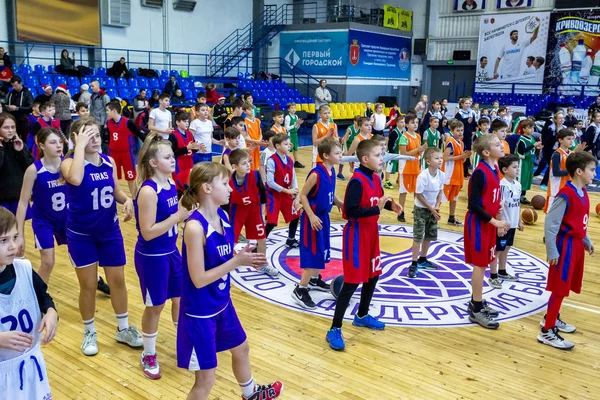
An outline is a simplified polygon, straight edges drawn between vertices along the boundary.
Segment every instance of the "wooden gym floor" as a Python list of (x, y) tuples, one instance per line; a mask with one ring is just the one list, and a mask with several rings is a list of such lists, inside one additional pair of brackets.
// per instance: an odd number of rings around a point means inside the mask
[[(600, 399), (600, 264), (598, 255), (587, 258), (583, 294), (569, 296), (562, 308), (564, 319), (578, 327), (577, 332), (567, 337), (577, 344), (572, 352), (564, 352), (537, 343), (536, 338), (542, 313), (502, 324), (498, 331), (490, 331), (474, 326), (461, 328), (431, 329), (389, 327), (379, 333), (343, 324), (347, 347), (346, 352), (333, 352), (324, 337), (332, 322), (328, 319), (289, 310), (268, 303), (232, 287), (232, 298), (249, 339), (255, 379), (262, 384), (278, 379), (285, 383), (284, 399), (542, 399)], [(78, 307), (78, 285), (75, 273), (69, 262), (66, 245), (57, 250), (56, 265), (48, 288), (56, 303), (60, 317), (57, 339), (43, 349), (54, 399), (184, 399), (193, 382), (193, 373), (176, 368), (175, 332), (167, 305), (161, 319), (157, 347), (163, 378), (156, 381), (145, 379), (139, 367), (140, 351), (117, 343), (114, 338), (116, 323), (109, 298), (98, 292), (96, 318), (100, 353), (92, 358), (81, 354), (82, 325)], [(141, 329), (142, 301), (133, 262), (133, 251), (137, 235), (134, 221), (121, 223), (128, 259), (126, 276), (129, 293), (129, 322)], [(210, 399), (240, 399), (240, 390), (232, 374), (230, 353), (220, 353), (216, 381)], [(539, 211), (540, 220), (516, 235), (522, 249), (545, 260), (545, 249), (542, 242), (544, 214)], [(592, 211), (588, 231), (600, 252), (600, 223), (593, 210), (600, 199), (600, 194), (591, 193)], [(37, 269), (40, 254), (33, 248), (32, 231), (28, 221), (26, 255)], [(462, 220), (466, 207), (466, 182), (456, 213)], [(301, 149), (300, 160), (309, 167), (311, 147)], [(380, 222), (396, 223), (395, 215), (384, 211)], [(407, 201), (407, 224), (412, 224), (412, 198)], [(308, 168), (297, 171), (300, 186), (305, 179)], [(338, 196), (343, 197), (346, 183), (338, 181)], [(341, 221), (341, 214), (334, 208), (331, 221)], [(443, 204), (443, 222), (448, 217), (448, 206)], [(442, 223), (442, 229), (462, 231)], [(397, 197), (397, 189), (385, 191)], [(541, 194), (537, 187), (528, 194)]]

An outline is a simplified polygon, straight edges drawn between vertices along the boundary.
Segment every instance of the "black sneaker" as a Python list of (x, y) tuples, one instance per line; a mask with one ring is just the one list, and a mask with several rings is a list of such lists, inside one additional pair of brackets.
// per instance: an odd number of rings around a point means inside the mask
[(294, 167), (297, 168), (305, 168), (305, 166), (301, 163), (297, 161), (295, 162), (294, 163)]
[(287, 239), (286, 244), (287, 247), (291, 249), (294, 249), (299, 248), (299, 242), (298, 240), (294, 238), (295, 239)]
[(474, 312), (474, 307), (472, 302), (470, 302), (468, 307), (469, 311), (469, 320), (473, 323), (475, 323), (487, 329), (499, 329), (499, 323), (483, 308), (478, 312)]
[(330, 285), (322, 280), (322, 276), (320, 274), (316, 277), (314, 277), (310, 279), (309, 284), (309, 289), (319, 291), (330, 292)]
[(316, 304), (313, 301), (309, 293), (309, 288), (301, 288), (297, 284), (291, 295), (292, 299), (299, 305), (303, 308), (312, 310), (317, 308)]
[(403, 211), (399, 216), (398, 214), (397, 220), (400, 222), (406, 222), (405, 217), (405, 215)]
[(105, 282), (102, 277), (99, 277), (97, 285), (97, 290), (109, 296), (110, 296), (110, 287)]
[(408, 276), (410, 278), (416, 278), (418, 274), (418, 268), (416, 265), (412, 265), (409, 267)]
[(521, 196), (520, 201), (521, 204), (528, 205), (532, 203), (525, 197), (525, 196)]

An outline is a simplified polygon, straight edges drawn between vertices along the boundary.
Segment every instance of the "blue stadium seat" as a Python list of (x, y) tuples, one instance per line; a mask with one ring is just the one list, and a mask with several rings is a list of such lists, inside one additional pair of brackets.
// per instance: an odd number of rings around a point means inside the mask
[(28, 64), (21, 64), (18, 69), (18, 73), (21, 75), (31, 74), (32, 73), (32, 69), (30, 65)]
[(25, 83), (30, 89), (30, 91), (32, 87), (36, 87), (40, 85), (38, 79), (33, 75), (24, 75), (24, 79)]
[(83, 78), (82, 76), (80, 80), (81, 84), (85, 84), (89, 85), (91, 81), (90, 77), (84, 76)]
[(149, 87), (149, 83), (147, 78), (145, 77), (138, 77), (137, 79), (138, 85), (139, 87), (143, 87), (145, 88)]
[(158, 89), (160, 86), (160, 84), (157, 78), (150, 78), (148, 87), (152, 89)]
[(38, 75), (42, 75), (46, 73), (45, 67), (39, 64), (34, 66), (34, 73)]
[(66, 86), (67, 82), (66, 77), (62, 75), (53, 75), (53, 79), (54, 85), (58, 85), (65, 84)]
[(187, 99), (194, 99), (194, 96), (192, 90), (188, 88), (184, 88), (186, 89), (183, 89), (184, 97)]
[(170, 73), (170, 75), (174, 75), (177, 79), (178, 77), (179, 79), (180, 75), (179, 71), (175, 70), (171, 70)]
[(169, 82), (169, 78), (165, 78), (161, 77), (160, 79), (159, 77), (160, 87), (161, 89), (164, 88), (167, 82), (168, 80)]
[(104, 86), (108, 88), (114, 88), (117, 86), (115, 82), (114, 78), (110, 77), (106, 77), (105, 79)]
[[(92, 82), (93, 80), (97, 80), (99, 83), (101, 87), (106, 87), (106, 82), (104, 78), (103, 77), (93, 76), (91, 78)], [(110, 79), (112, 79), (111, 77)]]
[(179, 86), (184, 89), (186, 88), (190, 88), (192, 84), (190, 80), (182, 78), (182, 79), (179, 80)]
[(117, 86), (121, 88), (125, 88), (128, 87), (128, 83), (126, 79), (124, 78), (118, 78), (117, 81)]
[(53, 84), (52, 83), (50, 76), (46, 75), (40, 75), (38, 80), (41, 85), (49, 84)]
[(106, 92), (110, 99), (112, 99), (118, 97), (117, 92), (115, 88), (107, 88)]
[(55, 66), (53, 65), (49, 65), (47, 68), (47, 73), (54, 73)]
[(169, 78), (169, 72), (166, 70), (161, 70), (159, 74), (160, 77), (163, 78)]
[(131, 88), (137, 88), (138, 86), (138, 82), (136, 78), (129, 78), (128, 82), (128, 86)]
[(106, 68), (102, 67), (98, 67), (96, 70), (95, 74), (100, 77), (105, 77), (106, 75)]
[(121, 97), (123, 99), (129, 99), (132, 97), (131, 94), (130, 90), (127, 88), (120, 88), (118, 92), (119, 92), (119, 97)]
[(78, 92), (79, 90), (80, 83), (78, 78), (73, 76), (71, 76), (67, 78), (67, 83), (69, 87), (76, 87)]
[[(34, 87), (30, 87), (28, 88), (31, 94), (34, 98), (38, 95), (38, 90)], [(41, 95), (41, 90), (40, 93)], [(11, 89), (12, 91), (12, 88)]]

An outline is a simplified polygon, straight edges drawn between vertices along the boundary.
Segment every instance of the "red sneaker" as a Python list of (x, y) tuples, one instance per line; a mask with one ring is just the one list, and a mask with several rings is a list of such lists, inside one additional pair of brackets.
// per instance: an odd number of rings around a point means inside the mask
[(279, 397), (283, 390), (283, 382), (277, 381), (267, 385), (255, 385), (254, 392), (250, 397), (241, 396), (243, 400), (268, 400), (275, 399)]

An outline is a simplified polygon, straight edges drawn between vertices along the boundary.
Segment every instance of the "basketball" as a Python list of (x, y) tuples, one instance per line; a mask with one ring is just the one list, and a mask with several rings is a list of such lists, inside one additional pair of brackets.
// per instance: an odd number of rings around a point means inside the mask
[(534, 210), (528, 209), (524, 209), (521, 214), (521, 218), (524, 223), (529, 225), (533, 225), (537, 220), (538, 216), (536, 212)]
[(330, 290), (332, 295), (336, 300), (339, 296), (343, 283), (344, 277), (343, 275), (339, 275), (332, 279), (330, 283)]
[(533, 208), (537, 210), (541, 210), (544, 208), (546, 200), (543, 196), (539, 195), (535, 195), (531, 200), (531, 204)]
[(600, 218), (600, 204), (599, 202), (596, 206), (595, 210), (598, 217), (599, 216)]

